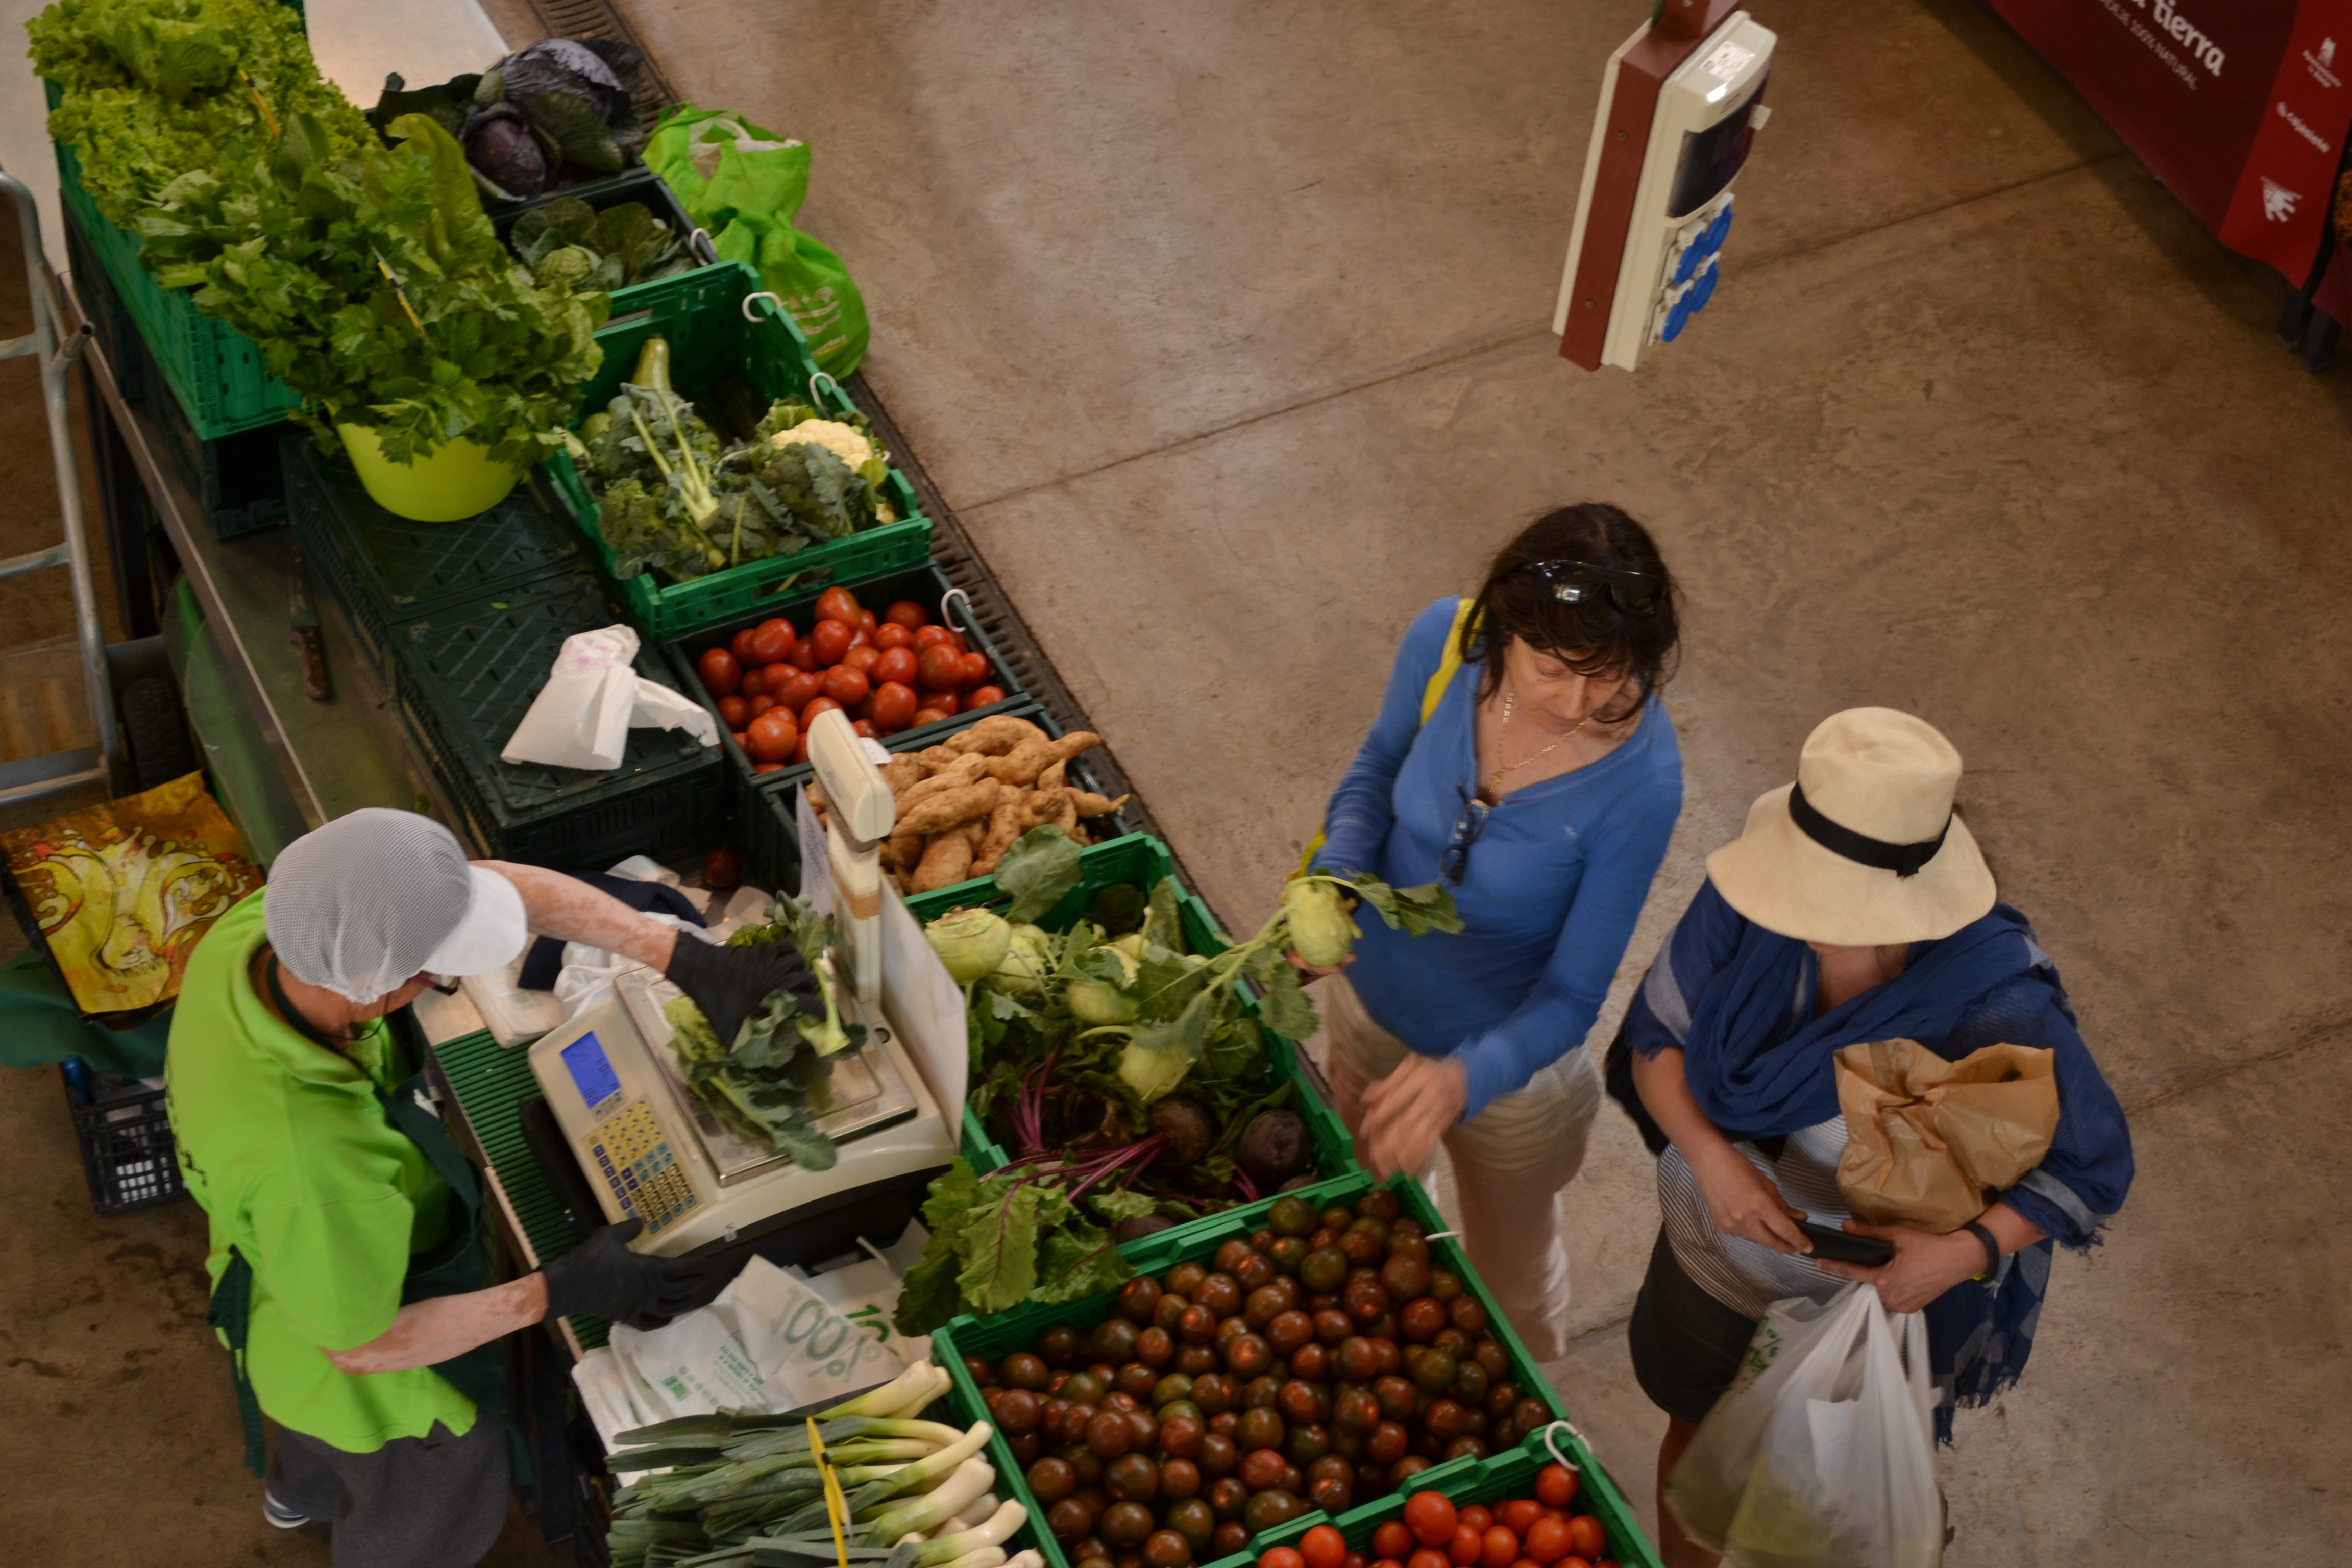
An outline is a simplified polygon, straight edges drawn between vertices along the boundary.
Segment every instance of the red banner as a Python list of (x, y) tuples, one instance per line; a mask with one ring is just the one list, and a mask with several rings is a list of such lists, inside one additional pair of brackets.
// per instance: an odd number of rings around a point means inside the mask
[(2317, 251), (2352, 112), (2352, 0), (1992, 0), (1996, 9), (2066, 77), (2156, 174), (2227, 246), (2268, 263), (2300, 287)]

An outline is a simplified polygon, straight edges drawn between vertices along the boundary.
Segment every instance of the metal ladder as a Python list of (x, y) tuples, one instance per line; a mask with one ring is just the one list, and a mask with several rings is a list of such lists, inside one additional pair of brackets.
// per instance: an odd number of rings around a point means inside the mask
[(91, 338), (91, 328), (85, 322), (62, 344), (58, 340), (36, 199), (22, 181), (0, 172), (0, 192), (15, 203), (18, 214), (27, 285), (36, 321), (32, 333), (0, 342), (0, 359), (37, 356), (64, 538), (57, 546), (0, 560), (0, 578), (61, 565), (69, 573), (84, 688), (98, 744), (0, 764), (0, 805), (34, 799), (86, 784), (102, 784), (111, 795), (127, 774), (87, 544), (66, 387), (74, 365)]

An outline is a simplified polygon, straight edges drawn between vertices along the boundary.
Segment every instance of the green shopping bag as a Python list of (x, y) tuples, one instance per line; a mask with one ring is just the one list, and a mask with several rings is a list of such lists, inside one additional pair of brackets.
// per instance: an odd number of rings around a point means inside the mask
[(870, 338), (870, 326), (859, 290), (835, 252), (793, 226), (807, 192), (811, 154), (805, 143), (779, 136), (729, 111), (680, 105), (661, 121), (644, 147), (645, 162), (668, 184), (691, 219), (709, 233), (719, 259), (747, 262), (782, 301), (808, 340), (818, 367), (839, 379), (856, 370)]

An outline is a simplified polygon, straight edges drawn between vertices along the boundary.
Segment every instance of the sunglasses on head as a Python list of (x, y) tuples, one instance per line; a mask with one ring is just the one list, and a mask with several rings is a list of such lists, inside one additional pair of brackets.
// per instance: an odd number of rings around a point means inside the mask
[(1646, 574), (1582, 562), (1563, 560), (1531, 563), (1518, 569), (1540, 578), (1556, 599), (1570, 605), (1584, 605), (1604, 595), (1618, 611), (1630, 616), (1647, 616), (1657, 613), (1661, 588), (1657, 579)]

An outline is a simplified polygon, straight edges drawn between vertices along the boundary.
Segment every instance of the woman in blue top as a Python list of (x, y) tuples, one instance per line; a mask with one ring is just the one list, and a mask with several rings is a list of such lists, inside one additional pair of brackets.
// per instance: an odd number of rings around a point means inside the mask
[(1616, 508), (1587, 503), (1544, 515), (1498, 552), (1474, 599), (1442, 598), (1420, 615), (1402, 640), (1379, 718), (1328, 805), (1318, 867), (1409, 886), (1443, 879), (1465, 921), (1462, 932), (1408, 937), (1368, 919), (1347, 975), (1325, 984), (1330, 1075), (1340, 1110), (1376, 1176), (1424, 1170), (1443, 1140), (1452, 1159), (1467, 1252), (1537, 1360), (1565, 1353), (1569, 1273), (1554, 1200), (1579, 1168), (1601, 1085), (1582, 1044), (1605, 997), (1680, 810), (1681, 779), (1677, 742), (1657, 692), (1671, 672), (1677, 639), (1674, 584), (1647, 531)]

